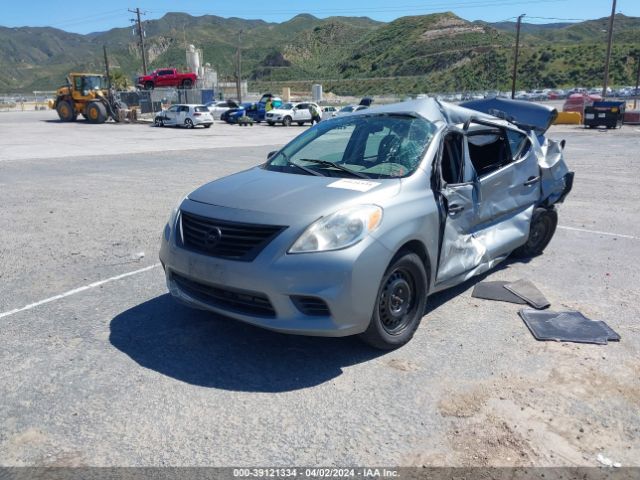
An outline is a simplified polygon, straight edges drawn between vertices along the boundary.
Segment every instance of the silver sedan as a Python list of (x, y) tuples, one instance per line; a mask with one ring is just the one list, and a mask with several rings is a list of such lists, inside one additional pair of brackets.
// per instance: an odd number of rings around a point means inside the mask
[(503, 120), (480, 110), (496, 111), (496, 105), (481, 104), (469, 109), (428, 99), (374, 108), (319, 123), (270, 156), (266, 163), (204, 185), (187, 196), (171, 214), (163, 234), (160, 254), (170, 293), (181, 302), (273, 330), (295, 334), (335, 336), (358, 334), (375, 348), (392, 349), (410, 341), (424, 313), (428, 295), (460, 283), (491, 268), (510, 255), (529, 256), (540, 255), (553, 236), (558, 217), (554, 205), (563, 200), (571, 187), (572, 176), (562, 159), (563, 144), (547, 140), (542, 134), (554, 119), (555, 110), (522, 102), (501, 101)]

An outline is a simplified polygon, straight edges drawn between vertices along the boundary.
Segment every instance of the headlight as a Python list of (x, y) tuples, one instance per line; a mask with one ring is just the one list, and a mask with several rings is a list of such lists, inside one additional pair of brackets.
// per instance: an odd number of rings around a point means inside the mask
[(340, 210), (311, 224), (289, 249), (289, 253), (304, 253), (336, 250), (349, 247), (361, 241), (371, 232), (377, 229), (381, 223), (384, 209), (375, 205), (360, 205)]

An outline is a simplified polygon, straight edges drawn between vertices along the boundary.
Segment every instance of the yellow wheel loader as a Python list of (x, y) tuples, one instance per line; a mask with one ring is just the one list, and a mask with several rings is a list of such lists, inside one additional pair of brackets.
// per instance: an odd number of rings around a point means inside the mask
[(55, 100), (50, 103), (50, 107), (56, 110), (60, 119), (65, 122), (75, 121), (78, 115), (82, 115), (89, 123), (104, 123), (110, 116), (115, 122), (120, 122), (119, 111), (127, 107), (117, 100), (110, 87), (106, 76), (98, 74), (86, 73), (70, 73), (67, 78), (67, 83), (57, 90)]

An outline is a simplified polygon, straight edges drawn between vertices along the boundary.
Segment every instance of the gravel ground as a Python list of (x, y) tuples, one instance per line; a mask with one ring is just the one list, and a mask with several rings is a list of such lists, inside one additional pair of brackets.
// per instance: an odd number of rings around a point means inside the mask
[[(52, 112), (0, 113), (0, 366), (0, 465), (110, 466), (401, 465), (494, 466), (596, 466), (599, 453), (625, 466), (640, 466), (640, 373), (639, 276), (635, 261), (640, 255), (640, 191), (637, 160), (640, 132), (637, 126), (599, 133), (572, 127), (554, 127), (550, 136), (567, 139), (566, 159), (577, 175), (574, 190), (560, 210), (560, 228), (544, 255), (527, 262), (504, 263), (485, 277), (497, 280), (531, 279), (546, 295), (555, 309), (574, 308), (595, 319), (605, 320), (623, 339), (605, 346), (536, 342), (517, 315), (518, 305), (473, 299), (469, 294), (477, 279), (429, 298), (429, 310), (413, 340), (400, 350), (385, 353), (370, 350), (355, 339), (308, 338), (276, 334), (178, 305), (167, 296), (161, 269), (156, 266), (160, 232), (169, 212), (182, 196), (204, 182), (262, 162), (266, 154), (303, 129), (257, 126), (247, 129), (216, 124), (211, 130), (158, 129), (137, 125), (68, 125), (52, 122)], [(146, 267), (151, 268), (8, 316), (1, 314), (79, 287)]]

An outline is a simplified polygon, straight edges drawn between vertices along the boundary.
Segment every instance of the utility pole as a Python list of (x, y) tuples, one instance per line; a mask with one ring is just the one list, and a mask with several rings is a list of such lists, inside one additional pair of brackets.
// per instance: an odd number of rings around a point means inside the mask
[(607, 47), (606, 57), (605, 64), (604, 81), (602, 94), (602, 98), (605, 99), (607, 92), (609, 77), (609, 71), (611, 51), (612, 46), (613, 32), (613, 28), (615, 15), (616, 5), (616, 0), (613, 0), (612, 4), (612, 8), (611, 15), (609, 21)]
[(237, 43), (236, 60), (236, 85), (238, 101), (239, 105), (242, 101), (241, 82), (241, 39), (242, 29), (238, 33)]
[(132, 19), (132, 22), (137, 22), (137, 30), (139, 37), (139, 42), (141, 50), (143, 67), (143, 71), (144, 75), (147, 75), (147, 68), (145, 51), (144, 40), (144, 35), (141, 23), (141, 10), (137, 8), (134, 10), (129, 9), (128, 11), (136, 14), (137, 19)]
[(638, 89), (640, 85), (640, 54), (636, 55), (636, 60), (638, 64), (636, 82), (634, 93), (634, 111), (637, 107), (638, 95)]
[(512, 87), (511, 98), (514, 99), (515, 97), (516, 84), (519, 53), (520, 32), (522, 19), (526, 14), (522, 14), (517, 18), (516, 33), (516, 40), (514, 60), (512, 79)]
[(112, 86), (111, 81), (110, 72), (108, 59), (107, 54), (106, 46), (104, 44), (103, 46), (103, 51), (104, 55), (105, 67), (108, 85), (110, 91)]

